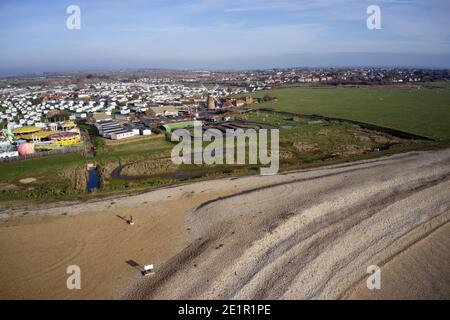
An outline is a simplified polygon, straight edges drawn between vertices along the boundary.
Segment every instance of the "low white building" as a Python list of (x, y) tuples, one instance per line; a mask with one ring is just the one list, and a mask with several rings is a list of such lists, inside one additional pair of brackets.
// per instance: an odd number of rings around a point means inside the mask
[(123, 131), (112, 133), (109, 135), (112, 140), (119, 140), (135, 136), (135, 133), (132, 131), (125, 131), (125, 130)]
[(125, 128), (120, 124), (115, 121), (109, 120), (105, 121), (101, 121), (95, 124), (96, 127), (100, 135), (101, 135), (105, 138), (108, 138), (114, 140), (118, 140), (127, 138), (135, 136), (135, 132), (132, 131), (134, 130), (129, 130)]

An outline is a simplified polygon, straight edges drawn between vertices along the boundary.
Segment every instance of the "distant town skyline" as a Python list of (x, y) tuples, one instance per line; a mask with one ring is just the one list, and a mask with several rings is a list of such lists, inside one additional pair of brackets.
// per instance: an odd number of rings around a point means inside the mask
[[(139, 68), (233, 70), (282, 67), (348, 67), (355, 66), (450, 68), (450, 29), (447, 22), (450, 11), (450, 2), (445, 0), (308, 0), (302, 1), (281, 0), (277, 1), (259, 0), (209, 0), (173, 1), (151, 0), (109, 1), (104, 0), (92, 1), (83, 0), (57, 1), (3, 0), (0, 4), (0, 36), (2, 47), (0, 54), (0, 74), (89, 70), (110, 70)], [(366, 25), (367, 6), (377, 4), (381, 9), (382, 30), (369, 30)], [(66, 10), (72, 4), (81, 8), (81, 30), (69, 30), (66, 26), (67, 15)]]

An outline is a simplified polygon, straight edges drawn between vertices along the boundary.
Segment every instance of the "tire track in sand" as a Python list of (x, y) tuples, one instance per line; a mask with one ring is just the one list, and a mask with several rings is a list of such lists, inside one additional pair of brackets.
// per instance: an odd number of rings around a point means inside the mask
[(275, 184), (266, 185), (234, 195), (206, 202), (194, 209), (187, 221), (188, 225), (198, 231), (203, 241), (201, 246), (191, 245), (161, 267), (162, 276), (137, 280), (125, 294), (126, 298), (272, 298), (339, 298), (364, 276), (367, 263), (381, 263), (394, 259), (401, 252), (449, 220), (450, 202), (450, 150), (428, 153), (416, 153), (388, 158), (372, 163), (364, 163), (290, 173), (282, 178), (274, 178)]

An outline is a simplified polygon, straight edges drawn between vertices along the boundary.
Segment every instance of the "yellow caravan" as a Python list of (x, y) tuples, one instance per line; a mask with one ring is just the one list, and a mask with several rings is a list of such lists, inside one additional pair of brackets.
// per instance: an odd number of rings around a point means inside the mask
[(53, 143), (54, 144), (60, 146), (68, 146), (76, 144), (81, 142), (81, 139), (79, 134), (71, 132), (62, 132), (54, 134), (53, 134), (48, 137)]

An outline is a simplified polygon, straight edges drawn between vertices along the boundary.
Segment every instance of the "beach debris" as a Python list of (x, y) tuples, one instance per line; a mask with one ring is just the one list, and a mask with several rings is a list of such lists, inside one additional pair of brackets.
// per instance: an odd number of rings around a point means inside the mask
[(20, 183), (23, 184), (29, 184), (34, 182), (38, 180), (34, 178), (27, 178), (19, 180)]
[(146, 265), (144, 266), (144, 270), (142, 272), (143, 276), (147, 276), (152, 274), (154, 273), (153, 269), (154, 271), (154, 265), (152, 264), (148, 265)]

